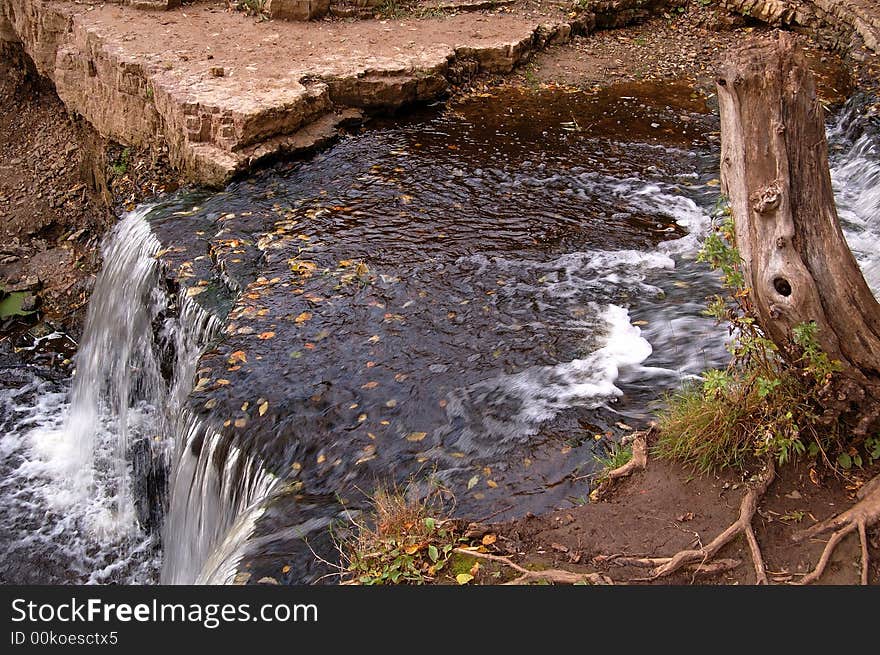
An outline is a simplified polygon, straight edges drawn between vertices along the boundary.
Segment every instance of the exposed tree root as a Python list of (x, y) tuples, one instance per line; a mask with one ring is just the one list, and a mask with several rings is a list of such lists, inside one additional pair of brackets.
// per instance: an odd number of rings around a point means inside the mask
[(798, 584), (808, 584), (820, 579), (837, 545), (851, 532), (858, 530), (861, 548), (861, 583), (866, 585), (868, 581), (869, 567), (869, 559), (867, 541), (867, 526), (880, 522), (880, 474), (862, 487), (857, 494), (858, 500), (852, 507), (841, 513), (793, 535), (795, 542), (801, 542), (833, 530), (833, 532), (823, 551), (815, 568), (800, 580)]
[(632, 457), (627, 463), (604, 474), (605, 478), (611, 480), (627, 477), (637, 470), (643, 470), (647, 465), (647, 446), (648, 438), (654, 434), (657, 429), (653, 426), (646, 431), (637, 433), (632, 435)]
[(612, 579), (597, 573), (577, 573), (558, 569), (536, 570), (528, 570), (514, 562), (508, 557), (459, 548), (455, 548), (454, 552), (466, 556), (485, 559), (497, 562), (514, 569), (521, 576), (503, 584), (510, 585), (517, 585), (528, 584), (532, 582), (547, 582), (555, 584), (575, 584), (587, 582), (591, 584), (604, 585), (613, 584)]
[(658, 431), (654, 425), (647, 430), (633, 434), (630, 438), (632, 446), (632, 456), (626, 464), (603, 473), (599, 484), (591, 495), (593, 500), (598, 500), (609, 491), (615, 480), (627, 477), (639, 470), (644, 470), (647, 465), (648, 443)]
[(739, 517), (734, 523), (707, 545), (696, 549), (683, 550), (670, 557), (648, 558), (612, 556), (608, 557), (596, 557), (594, 561), (649, 568), (653, 569), (648, 577), (639, 579), (639, 581), (650, 581), (669, 575), (686, 567), (697, 565), (698, 571), (727, 544), (740, 534), (744, 535), (749, 546), (756, 574), (757, 584), (768, 584), (765, 565), (751, 523), (759, 501), (775, 477), (775, 466), (769, 460), (763, 471), (754, 479), (742, 499)]

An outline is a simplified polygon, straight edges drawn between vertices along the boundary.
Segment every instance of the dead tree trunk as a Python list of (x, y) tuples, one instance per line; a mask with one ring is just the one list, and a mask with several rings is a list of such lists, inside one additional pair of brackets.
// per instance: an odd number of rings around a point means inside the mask
[(717, 81), (722, 137), (721, 169), (722, 185), (731, 203), (737, 240), (758, 321), (766, 335), (785, 353), (795, 325), (815, 320), (821, 346), (832, 359), (839, 360), (843, 369), (838, 379), (828, 385), (823, 396), (829, 419), (844, 417), (859, 435), (877, 427), (880, 412), (880, 309), (844, 239), (836, 211), (829, 170), (823, 111), (817, 100), (814, 81), (794, 36), (782, 33), (775, 38), (750, 41), (729, 56)]

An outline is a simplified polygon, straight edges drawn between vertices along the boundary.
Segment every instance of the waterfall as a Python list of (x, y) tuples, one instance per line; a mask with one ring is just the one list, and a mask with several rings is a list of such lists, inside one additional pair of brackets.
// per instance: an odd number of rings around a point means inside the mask
[(144, 218), (149, 208), (142, 208), (131, 213), (118, 223), (105, 242), (103, 250), (104, 265), (98, 277), (90, 303), (84, 329), (84, 337), (76, 358), (76, 371), (71, 392), (70, 408), (63, 431), (70, 451), (71, 492), (76, 497), (85, 499), (93, 493), (99, 449), (109, 444), (97, 442), (97, 435), (115, 434), (113, 482), (109, 490), (115, 497), (115, 515), (112, 523), (125, 532), (133, 527), (135, 520), (130, 476), (127, 461), (133, 435), (141, 433), (142, 427), (149, 428), (164, 400), (165, 386), (161, 375), (160, 348), (155, 339), (153, 325), (166, 309), (166, 297), (159, 287), (159, 267), (156, 255), (161, 246)]

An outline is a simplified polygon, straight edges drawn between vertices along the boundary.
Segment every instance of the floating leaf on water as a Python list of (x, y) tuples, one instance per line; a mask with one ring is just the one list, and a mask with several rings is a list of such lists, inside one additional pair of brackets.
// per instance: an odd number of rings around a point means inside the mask
[(286, 574), (287, 573), (291, 570), (291, 566), (290, 565), (286, 565), (282, 567), (282, 573)]
[(241, 417), (243, 418), (239, 418), (234, 421), (234, 426), (237, 428), (243, 428), (246, 426), (247, 422), (247, 418)]
[(249, 407), (249, 401), (245, 401), (242, 405), (241, 407), (241, 411), (247, 411), (247, 410)]
[(309, 276), (317, 269), (317, 265), (313, 262), (294, 259), (288, 260), (288, 264), (292, 272), (305, 277)]
[(216, 380), (215, 384), (219, 386), (225, 386), (230, 384), (230, 381), (226, 379), (221, 379)]
[(714, 178), (706, 182), (706, 186), (712, 187), (716, 187), (720, 185), (720, 180), (716, 178)]
[(470, 478), (467, 484), (467, 489), (470, 490), (478, 484), (480, 478), (478, 475), (474, 475), (474, 476)]
[(427, 432), (412, 432), (406, 436), (406, 439), (411, 442), (419, 442), (423, 440), (427, 436)]
[(358, 416), (358, 422), (362, 422), (366, 421), (367, 417), (367, 414), (362, 414)]
[(243, 363), (247, 363), (247, 357), (244, 351), (239, 350), (230, 354), (228, 361), (229, 364)]
[(362, 389), (373, 389), (379, 386), (379, 383), (376, 381), (371, 381), (366, 383), (361, 386)]
[(268, 401), (264, 401), (263, 403), (259, 405), (258, 410), (259, 415), (261, 416), (265, 415), (268, 409), (269, 405)]
[(389, 408), (393, 408), (397, 406), (397, 402), (395, 399), (391, 399), (387, 401), (386, 401), (385, 405)]
[(294, 323), (301, 324), (308, 321), (313, 317), (312, 313), (308, 312), (303, 312), (294, 318)]
[(497, 488), (498, 486), (497, 482), (496, 482), (493, 480), (490, 479), (486, 481), (486, 484), (491, 488)]
[(212, 409), (216, 407), (217, 405), (217, 400), (213, 398), (212, 398), (207, 401), (206, 401), (204, 405), (205, 409)]
[(202, 293), (207, 289), (203, 286), (196, 286), (188, 288), (186, 293), (187, 297), (193, 297)]
[(259, 333), (258, 338), (262, 340), (266, 340), (274, 338), (276, 334), (274, 331), (266, 331), (266, 332)]
[(326, 461), (326, 457), (324, 454), (320, 454), (317, 458), (317, 463), (320, 464), (324, 463)]
[(369, 338), (368, 339), (367, 341), (371, 343), (376, 343), (381, 340), (379, 335), (374, 335)]

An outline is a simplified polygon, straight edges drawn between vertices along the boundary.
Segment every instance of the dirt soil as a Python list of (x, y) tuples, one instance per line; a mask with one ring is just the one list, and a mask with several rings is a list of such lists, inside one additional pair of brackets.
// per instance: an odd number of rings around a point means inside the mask
[[(647, 576), (649, 569), (617, 566), (611, 562), (593, 562), (596, 556), (668, 557), (683, 549), (697, 548), (710, 542), (737, 519), (747, 473), (702, 476), (679, 465), (649, 457), (647, 468), (621, 481), (599, 502), (492, 526), (498, 551), (511, 554), (527, 569), (559, 568), (574, 571), (600, 571), (613, 580), (659, 584), (755, 584), (755, 574), (745, 540), (739, 537), (719, 552), (717, 558), (736, 559), (741, 563), (732, 570), (716, 575), (698, 575), (689, 570), (656, 581), (638, 580)], [(853, 475), (851, 480), (828, 476), (813, 483), (808, 465), (785, 467), (758, 506), (753, 525), (772, 583), (795, 583), (815, 566), (828, 537), (798, 544), (792, 540), (792, 534), (848, 508), (854, 502), (856, 487), (880, 471), (880, 466)], [(860, 548), (857, 534), (852, 534), (839, 545), (819, 583), (826, 584), (858, 584), (860, 573)], [(868, 540), (871, 559), (870, 584), (880, 584), (880, 533), (868, 530)]]

